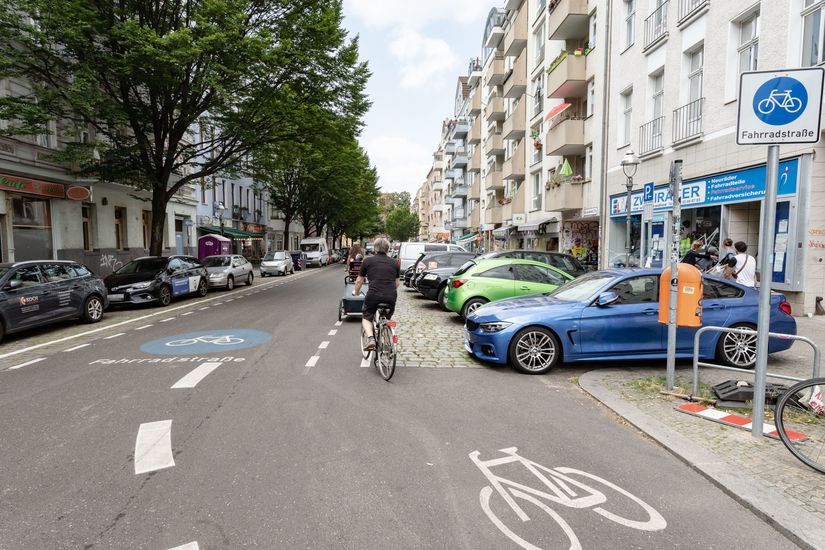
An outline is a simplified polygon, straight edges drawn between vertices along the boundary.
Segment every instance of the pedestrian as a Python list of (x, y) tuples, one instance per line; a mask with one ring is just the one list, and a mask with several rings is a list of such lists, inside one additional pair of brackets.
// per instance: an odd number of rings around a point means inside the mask
[[(741, 285), (753, 288), (756, 286), (756, 262), (755, 258), (747, 253), (748, 247), (745, 242), (739, 241), (734, 244), (734, 248), (737, 253), (734, 259), (729, 261), (725, 274), (726, 278), (731, 278)], [(734, 267), (730, 267), (730, 262), (735, 260)]]
[[(347, 271), (357, 270), (360, 266), (360, 264), (363, 260), (363, 252), (359, 243), (354, 243), (351, 248), (347, 257), (346, 263), (346, 267)], [(359, 263), (356, 265), (352, 265), (354, 261)]]
[(684, 263), (695, 266), (702, 260), (711, 260), (715, 259), (712, 255), (700, 252), (703, 245), (702, 241), (697, 240), (692, 243), (691, 248), (682, 259), (680, 263)]

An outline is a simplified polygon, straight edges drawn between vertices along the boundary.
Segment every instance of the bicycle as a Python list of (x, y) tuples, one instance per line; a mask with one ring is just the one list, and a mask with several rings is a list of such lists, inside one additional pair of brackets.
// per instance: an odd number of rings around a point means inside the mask
[[(553, 519), (568, 538), (571, 550), (582, 548), (575, 533), (567, 522), (554, 510), (548, 506), (547, 502), (559, 504), (572, 509), (589, 509), (603, 517), (623, 526), (643, 531), (659, 531), (666, 528), (667, 523), (660, 513), (640, 499), (614, 484), (590, 473), (567, 467), (548, 468), (519, 455), (516, 446), (499, 450), (506, 456), (487, 460), (479, 460), (480, 451), (470, 452), (469, 457), (491, 483), (480, 490), (479, 498), (482, 509), (495, 526), (511, 540), (523, 548), (533, 550), (539, 548), (515, 533), (493, 512), (490, 502), (495, 490), (523, 523), (531, 519), (514, 498), (520, 499), (535, 506)], [(490, 468), (519, 462), (541, 482), (547, 490), (542, 490), (509, 480), (493, 473)], [(608, 489), (630, 500), (642, 509), (642, 520), (628, 518), (605, 509), (608, 499), (603, 490)], [(601, 484), (602, 491), (589, 486), (583, 482), (581, 478)]]
[(386, 318), (392, 306), (388, 304), (379, 304), (373, 320), (373, 333), (375, 337), (375, 351), (365, 351), (368, 337), (362, 325), (361, 334), (361, 346), (363, 359), (368, 360), (372, 354), (372, 365), (376, 367), (383, 378), (388, 381), (392, 378), (396, 366), (398, 338), (394, 329), (396, 323)]
[(775, 422), (779, 437), (788, 450), (800, 461), (819, 472), (825, 473), (825, 394), (825, 378), (813, 378), (799, 382), (788, 389), (782, 396), (776, 405)]
[(766, 115), (770, 114), (777, 107), (784, 109), (787, 113), (792, 114), (798, 112), (802, 107), (802, 101), (798, 98), (791, 96), (791, 90), (778, 91), (780, 90), (772, 90), (767, 98), (760, 101), (757, 105), (757, 109), (761, 114)]
[(230, 336), (232, 335), (218, 336), (212, 336), (208, 335), (171, 341), (164, 345), (172, 347), (187, 346), (199, 343), (206, 343), (218, 345), (234, 345), (243, 343), (245, 340), (241, 338)]

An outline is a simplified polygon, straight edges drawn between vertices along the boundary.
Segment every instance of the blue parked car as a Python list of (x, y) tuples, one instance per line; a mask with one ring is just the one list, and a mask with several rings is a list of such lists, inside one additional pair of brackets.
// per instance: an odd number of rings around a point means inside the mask
[[(545, 373), (561, 362), (666, 359), (667, 326), (658, 322), (658, 297), (660, 269), (624, 269), (592, 272), (566, 284), (552, 293), (503, 300), (484, 305), (467, 317), (465, 349), (479, 359), (501, 364), (511, 363), (520, 372), (531, 374)], [(738, 327), (756, 328), (759, 291), (720, 278), (704, 276), (703, 326)], [(719, 360), (728, 365), (743, 368), (753, 368), (756, 356), (756, 335), (711, 333), (702, 336), (700, 347), (701, 360)], [(773, 294), (770, 332), (796, 335), (796, 323), (789, 304), (781, 294)], [(679, 328), (677, 334), (677, 358), (692, 358), (695, 329)], [(773, 338), (769, 345), (769, 354), (789, 349), (793, 341)]]

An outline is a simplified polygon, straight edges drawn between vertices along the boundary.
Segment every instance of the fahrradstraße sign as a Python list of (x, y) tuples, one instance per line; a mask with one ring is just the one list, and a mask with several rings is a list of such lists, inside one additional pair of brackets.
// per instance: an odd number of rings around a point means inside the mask
[(736, 142), (740, 145), (769, 144), (790, 144), (815, 143), (819, 141), (821, 116), (824, 70), (821, 66), (815, 68), (769, 71), (743, 72), (740, 76)]

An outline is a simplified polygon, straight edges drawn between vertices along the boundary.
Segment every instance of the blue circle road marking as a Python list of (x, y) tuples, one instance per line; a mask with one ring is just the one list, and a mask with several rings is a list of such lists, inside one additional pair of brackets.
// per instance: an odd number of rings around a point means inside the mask
[(755, 114), (762, 122), (775, 126), (786, 125), (794, 121), (803, 114), (808, 104), (808, 94), (806, 88), (799, 80), (789, 77), (778, 77), (769, 80), (762, 84), (754, 95), (753, 100), (753, 109)]
[(263, 344), (271, 340), (271, 335), (265, 332), (251, 329), (223, 329), (185, 333), (154, 340), (142, 344), (140, 348), (141, 352), (159, 355), (171, 355), (210, 354), (241, 350)]

